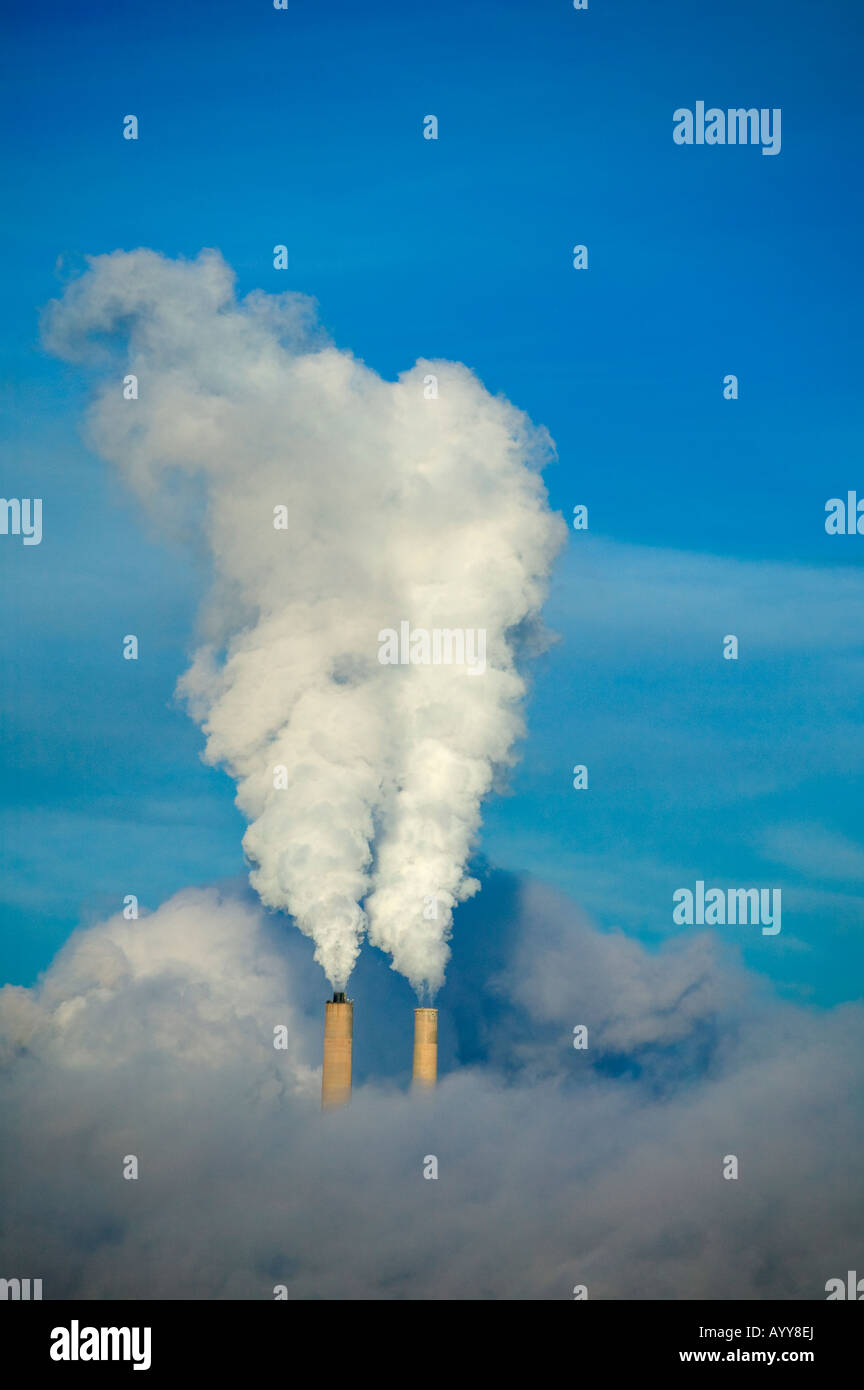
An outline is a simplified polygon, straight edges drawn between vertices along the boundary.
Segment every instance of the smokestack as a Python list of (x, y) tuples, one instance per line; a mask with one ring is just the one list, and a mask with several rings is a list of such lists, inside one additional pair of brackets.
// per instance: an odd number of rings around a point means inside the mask
[(335, 992), (332, 1000), (325, 1004), (325, 1019), (322, 1078), (322, 1109), (334, 1108), (347, 1104), (350, 1099), (352, 1078), (353, 1018), (353, 1002), (347, 1000), (344, 992)]
[(415, 1016), (414, 1047), (413, 1056), (413, 1087), (418, 1090), (433, 1090), (437, 1082), (437, 1040), (438, 1010), (434, 1008), (419, 1008), (414, 1010)]

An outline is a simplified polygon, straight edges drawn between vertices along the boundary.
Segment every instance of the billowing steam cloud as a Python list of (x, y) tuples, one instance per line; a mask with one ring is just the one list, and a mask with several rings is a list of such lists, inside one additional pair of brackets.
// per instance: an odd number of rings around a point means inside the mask
[[(706, 932), (651, 951), (618, 933), (601, 933), (570, 903), (538, 885), (521, 885), (493, 996), (481, 972), (461, 979), (481, 1020), (488, 1057), (448, 1070), (424, 1115), (393, 1082), (410, 1063), (410, 1029), (401, 1058), (370, 1016), (365, 1024), (367, 1057), (379, 1080), (355, 1086), (355, 1104), (319, 1123), (320, 1014), (304, 1012), (315, 970), (295, 941), (234, 890), (186, 890), (136, 922), (115, 918), (74, 933), (34, 989), (0, 988), (0, 1192), (0, 1242), (6, 1274), (43, 1277), (45, 1299), (272, 1299), (279, 1285), (295, 1300), (572, 1300), (575, 1284), (587, 1284), (590, 1299), (824, 1299), (826, 1280), (858, 1268), (864, 1239), (860, 1187), (863, 1008), (856, 1002), (821, 1011), (776, 997)], [(472, 926), (491, 955), (501, 949), (500, 926), (487, 901), (474, 908)], [(439, 1180), (423, 1181), (424, 1154), (440, 1159)], [(740, 1158), (740, 1180), (724, 1181), (724, 1155)], [(572, 1049), (576, 1020), (589, 1028), (589, 1049)], [(141, 1163), (138, 1181), (123, 1181), (127, 1154)]]
[[(205, 730), (207, 760), (225, 765), (237, 782), (237, 801), (249, 824), (244, 840), (254, 886), (267, 906), (287, 909), (316, 944), (316, 957), (337, 989), (345, 986), (365, 931), (419, 991), (437, 989), (444, 977), (453, 907), (477, 890), (465, 865), (495, 771), (511, 760), (524, 686), (514, 664), (514, 642), (536, 623), (551, 561), (563, 537), (563, 521), (550, 512), (538, 470), (552, 449), (546, 434), (459, 364), (422, 361), (392, 383), (322, 339), (309, 299), (295, 294), (234, 297), (232, 272), (214, 251), (186, 263), (141, 250), (99, 257), (46, 313), (46, 343), (62, 357), (122, 346), (123, 358), (101, 387), (90, 418), (93, 443), (165, 521), (199, 526), (213, 556), (214, 582), (201, 645), (179, 687)], [(446, 630), (467, 634), (474, 665), (415, 664), (425, 635)], [(382, 665), (380, 633), (406, 624), (415, 637), (414, 662)], [(137, 377), (138, 399), (124, 399), (123, 375)]]

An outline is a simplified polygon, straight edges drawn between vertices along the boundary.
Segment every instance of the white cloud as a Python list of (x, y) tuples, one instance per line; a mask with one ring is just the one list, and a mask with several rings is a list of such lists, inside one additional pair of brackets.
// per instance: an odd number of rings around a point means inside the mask
[(764, 853), (772, 860), (800, 874), (810, 874), (818, 880), (864, 882), (864, 847), (817, 824), (807, 823), (794, 823), (774, 826), (766, 831), (763, 838)]
[[(226, 766), (237, 781), (237, 803), (249, 822), (243, 845), (254, 866), (251, 878), (265, 905), (287, 909), (316, 943), (316, 956), (336, 987), (345, 987), (365, 928), (418, 990), (442, 983), (453, 907), (477, 890), (465, 865), (496, 770), (512, 761), (524, 688), (514, 660), (514, 633), (537, 623), (551, 561), (564, 535), (564, 521), (550, 512), (538, 470), (552, 452), (547, 434), (458, 363), (421, 361), (392, 383), (324, 340), (305, 296), (254, 293), (236, 302), (231, 271), (214, 251), (186, 263), (143, 250), (97, 257), (45, 315), (45, 340), (50, 349), (74, 361), (101, 348), (108, 373), (89, 419), (93, 443), (168, 527), (204, 530), (215, 572), (202, 643), (180, 687), (207, 734), (207, 759)], [(486, 669), (477, 679), (452, 666), (383, 666), (378, 661), (379, 633), (406, 621), (415, 628), (485, 631)], [(121, 365), (139, 381), (139, 399), (128, 402), (117, 385)], [(426, 399), (424, 380), (437, 376), (438, 398)], [(276, 507), (285, 507), (286, 529), (273, 529)], [(274, 769), (287, 768), (283, 786), (274, 786)]]
[[(625, 939), (598, 934), (566, 904), (533, 887), (527, 893), (492, 1045), (496, 1065), (451, 1071), (428, 1106), (380, 1084), (359, 1085), (347, 1111), (320, 1116), (316, 1070), (321, 1024), (302, 1017), (273, 919), (213, 892), (184, 893), (139, 922), (112, 921), (74, 936), (34, 991), (7, 989), (0, 994), (0, 1031), (7, 1040), (0, 1090), (5, 1120), (0, 1182), (16, 1199), (5, 1209), (3, 1243), (6, 1265), (43, 1279), (48, 1298), (271, 1298), (274, 1284), (286, 1283), (291, 1299), (569, 1299), (573, 1284), (587, 1282), (591, 1298), (822, 1298), (826, 1279), (855, 1266), (863, 1235), (857, 1192), (863, 1126), (857, 1105), (864, 1010), (848, 1005), (823, 1014), (776, 1002), (704, 938), (653, 956)], [(589, 1021), (593, 1048), (582, 1054), (571, 1047), (572, 1023)], [(741, 1178), (727, 1183), (720, 1174), (726, 1153), (739, 1155)], [(272, 1027), (282, 1021), (290, 1028), (287, 1053), (272, 1048)], [(130, 1152), (140, 1157), (139, 1180), (122, 1180), (122, 1160)], [(438, 1155), (439, 1180), (422, 1179), (423, 1157)], [(623, 1047), (633, 1065), (623, 1077), (608, 1072)]]

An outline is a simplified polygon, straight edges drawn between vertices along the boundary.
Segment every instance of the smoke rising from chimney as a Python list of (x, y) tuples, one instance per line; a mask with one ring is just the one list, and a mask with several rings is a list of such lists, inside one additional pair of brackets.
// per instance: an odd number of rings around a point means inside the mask
[[(91, 440), (165, 526), (187, 540), (199, 535), (212, 560), (212, 588), (200, 620), (200, 643), (178, 689), (206, 735), (206, 760), (230, 771), (248, 827), (243, 841), (253, 885), (266, 905), (291, 912), (336, 990), (344, 990), (365, 931), (421, 994), (434, 992), (443, 980), (454, 906), (478, 889), (465, 867), (496, 770), (512, 762), (525, 686), (515, 664), (516, 641), (537, 633), (550, 564), (567, 530), (550, 508), (538, 470), (553, 452), (548, 435), (459, 363), (421, 361), (392, 383), (324, 339), (305, 295), (255, 292), (237, 301), (230, 267), (212, 250), (187, 263), (140, 250), (91, 258), (89, 270), (45, 311), (44, 340), (60, 357), (101, 361), (105, 373), (89, 417)], [(473, 672), (454, 664), (381, 664), (379, 634), (408, 620), (413, 630), (485, 633), (485, 666)], [(121, 378), (130, 371), (139, 379), (139, 399), (124, 400)], [(437, 376), (438, 398), (427, 399), (423, 379)]]

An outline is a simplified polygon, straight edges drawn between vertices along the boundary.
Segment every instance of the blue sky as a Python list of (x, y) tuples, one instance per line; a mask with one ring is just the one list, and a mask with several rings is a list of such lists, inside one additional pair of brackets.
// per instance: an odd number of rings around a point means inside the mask
[[(78, 435), (88, 390), (84, 373), (49, 358), (39, 346), (38, 311), (93, 254), (144, 245), (175, 257), (215, 245), (238, 273), (238, 292), (292, 288), (315, 296), (332, 337), (390, 379), (421, 356), (460, 360), (552, 432), (559, 456), (547, 479), (554, 507), (590, 506), (590, 533), (574, 534), (556, 572), (547, 618), (561, 639), (534, 671), (528, 737), (508, 795), (489, 803), (481, 848), (491, 865), (551, 882), (608, 926), (654, 941), (671, 932), (671, 892), (696, 880), (784, 887), (784, 930), (777, 939), (737, 934), (750, 962), (790, 993), (824, 1004), (860, 993), (863, 837), (861, 824), (864, 538), (824, 535), (825, 499), (864, 486), (860, 457), (860, 114), (854, 4), (738, 3), (692, 16), (669, 4), (600, 3), (580, 13), (559, 4), (294, 5), (284, 14), (263, 4), (90, 5), (84, 18), (53, 2), (8, 18), (0, 119), (14, 133), (3, 171), (13, 213), (2, 226), (5, 311), (0, 329), (2, 493), (44, 498), (44, 542), (36, 548), (0, 537), (3, 590), (3, 980), (29, 984), (76, 924), (110, 914), (129, 891), (153, 908), (179, 887), (242, 875), (241, 823), (228, 777), (200, 763), (201, 733), (171, 696), (189, 653), (203, 580), (194, 549), (163, 542)], [(783, 151), (769, 159), (753, 148), (680, 148), (671, 141), (673, 109), (707, 104), (783, 108)], [(116, 658), (124, 632), (144, 633), (137, 665)], [(578, 761), (590, 766), (590, 791), (573, 792), (568, 771)], [(724, 633), (741, 636), (739, 663), (720, 659)], [(589, 271), (571, 269), (573, 244), (588, 244)], [(289, 274), (272, 269), (275, 243), (289, 246)], [(722, 400), (725, 373), (740, 376), (740, 400)], [(139, 117), (140, 140), (121, 139), (122, 116)], [(439, 141), (421, 139), (425, 114), (439, 116)]]

